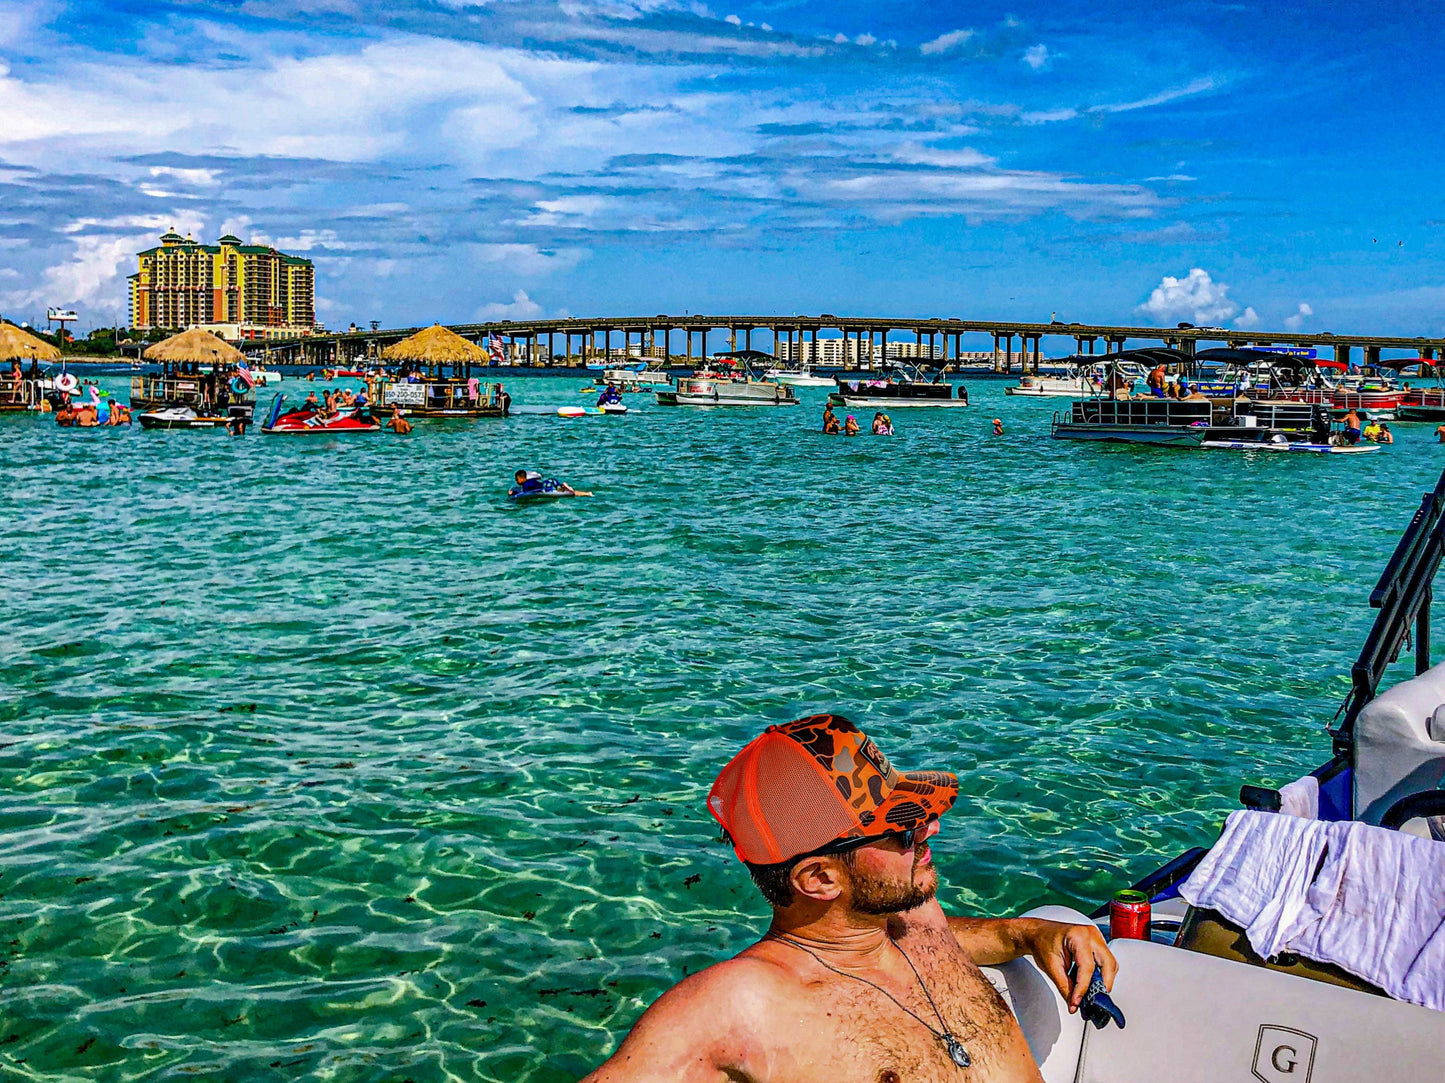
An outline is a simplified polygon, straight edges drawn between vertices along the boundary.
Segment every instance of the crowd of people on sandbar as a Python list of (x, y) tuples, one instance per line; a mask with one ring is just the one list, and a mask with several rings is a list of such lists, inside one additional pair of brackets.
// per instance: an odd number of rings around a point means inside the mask
[(1358, 445), (1362, 440), (1378, 444), (1393, 444), (1394, 439), (1387, 423), (1377, 419), (1363, 419), (1355, 409), (1351, 407), (1342, 420), (1344, 442), (1349, 445)]
[(54, 411), (56, 424), (65, 427), (91, 427), (128, 425), (132, 422), (130, 407), (105, 397), (95, 400), (83, 400), (77, 404), (71, 402), (67, 393), (61, 404)]
[[(858, 436), (861, 432), (861, 428), (855, 416), (850, 414), (840, 423), (831, 403), (825, 405), (822, 422), (822, 432), (827, 435)], [(893, 425), (888, 415), (877, 411), (871, 425), (871, 434), (890, 436), (894, 435)]]

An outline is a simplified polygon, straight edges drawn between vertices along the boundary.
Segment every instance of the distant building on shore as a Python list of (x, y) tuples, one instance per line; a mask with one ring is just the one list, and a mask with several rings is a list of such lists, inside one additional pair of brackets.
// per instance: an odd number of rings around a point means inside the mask
[(237, 236), (226, 234), (214, 245), (206, 245), (172, 230), (161, 236), (161, 245), (138, 253), (138, 272), (129, 276), (130, 322), (135, 329), (182, 330), (201, 326), (232, 340), (285, 337), (310, 334), (319, 328), (315, 320), (314, 267), (310, 260), (285, 254), (269, 246), (244, 244)]
[[(850, 367), (871, 362), (886, 360), (942, 360), (944, 347), (927, 343), (905, 342), (888, 342), (881, 348), (875, 341), (849, 338), (819, 338), (815, 341), (803, 340), (797, 344), (797, 361), (804, 364), (838, 367)], [(777, 342), (777, 355), (781, 363), (794, 364), (794, 344), (784, 337)]]

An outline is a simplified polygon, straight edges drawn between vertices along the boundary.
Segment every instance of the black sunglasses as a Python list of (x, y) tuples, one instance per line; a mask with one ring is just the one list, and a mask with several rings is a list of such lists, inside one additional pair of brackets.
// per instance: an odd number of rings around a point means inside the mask
[(854, 837), (836, 840), (804, 856), (833, 856), (855, 850), (872, 843), (887, 840), (898, 840), (905, 851), (913, 848), (917, 838), (926, 825), (922, 825), (911, 829), (874, 836)]

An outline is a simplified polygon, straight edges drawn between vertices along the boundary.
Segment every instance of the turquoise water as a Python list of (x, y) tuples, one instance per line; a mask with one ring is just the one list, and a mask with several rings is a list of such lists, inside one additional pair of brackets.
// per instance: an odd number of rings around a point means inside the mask
[[(814, 431), (824, 392), (805, 390), (801, 409), (717, 411), (642, 407), (629, 417), (420, 423), (412, 436), (302, 442), (251, 435), (58, 430), (47, 417), (0, 417), (0, 598), (0, 1077), (11, 1079), (571, 1080), (605, 1057), (645, 1004), (674, 980), (742, 947), (764, 927), (764, 909), (702, 807), (708, 784), (730, 753), (766, 724), (825, 709), (854, 716), (899, 765), (958, 770), (963, 794), (935, 846), (946, 906), (970, 913), (1008, 913), (1050, 900), (1087, 906), (1189, 845), (1209, 842), (1243, 781), (1282, 783), (1326, 758), (1328, 723), (1371, 615), (1364, 601), (1400, 529), (1445, 462), (1427, 427), (1398, 425), (1399, 443), (1367, 457), (1249, 455), (1071, 444), (1046, 438), (1053, 403), (1005, 398), (1001, 383), (973, 380), (974, 409), (895, 414), (896, 438), (827, 439)], [(516, 508), (502, 494), (521, 464), (596, 490), (595, 498)], [(583, 402), (572, 379), (509, 380), (518, 407)]]

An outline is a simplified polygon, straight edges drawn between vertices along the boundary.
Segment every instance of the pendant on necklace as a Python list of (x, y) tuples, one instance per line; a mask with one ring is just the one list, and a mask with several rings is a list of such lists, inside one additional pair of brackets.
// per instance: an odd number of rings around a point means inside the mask
[(971, 1066), (971, 1057), (962, 1043), (953, 1034), (945, 1032), (942, 1037), (946, 1050), (953, 1061), (959, 1068), (966, 1068)]

